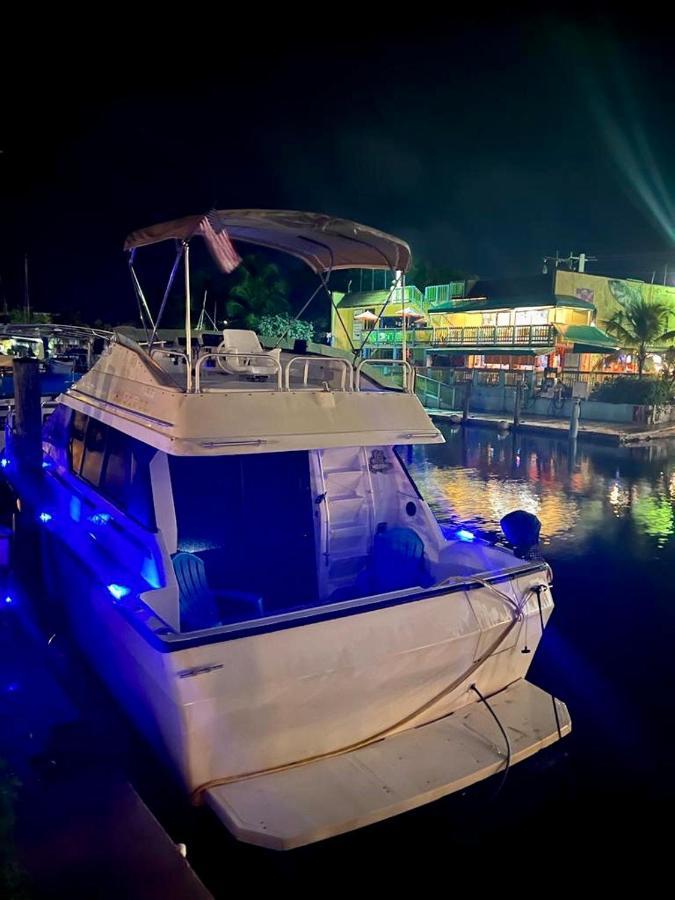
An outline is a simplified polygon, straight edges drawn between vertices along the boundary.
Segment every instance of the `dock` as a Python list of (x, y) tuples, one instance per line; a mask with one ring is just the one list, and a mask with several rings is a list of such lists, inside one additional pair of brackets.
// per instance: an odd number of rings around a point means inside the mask
[[(0, 614), (0, 760), (0, 789), (7, 788), (11, 772), (15, 827), (0, 857), (16, 884), (3, 885), (0, 877), (0, 893), (3, 897), (68, 898), (144, 900), (208, 900), (211, 896), (176, 845), (124, 775), (112, 745), (118, 737), (114, 726), (102, 736), (99, 725), (91, 720), (97, 713), (82, 709), (80, 700), (61, 677), (57, 659), (50, 659), (50, 654), (61, 652), (54, 641), (51, 645), (26, 616), (23, 600), (12, 592), (11, 603), (4, 602)], [(109, 751), (102, 754), (99, 744), (105, 740)]]
[[(579, 423), (577, 438), (616, 446), (627, 445), (637, 445), (655, 440), (675, 437), (675, 425), (671, 422), (664, 425), (647, 428), (642, 424), (635, 425), (631, 424), (602, 422), (582, 419)], [(568, 419), (528, 415), (521, 415), (518, 431), (532, 433), (547, 437), (568, 438), (570, 424)], [(466, 425), (476, 427), (512, 429), (513, 421), (507, 414), (485, 413), (469, 413)], [(461, 425), (462, 412), (427, 408), (427, 412), (434, 421)]]

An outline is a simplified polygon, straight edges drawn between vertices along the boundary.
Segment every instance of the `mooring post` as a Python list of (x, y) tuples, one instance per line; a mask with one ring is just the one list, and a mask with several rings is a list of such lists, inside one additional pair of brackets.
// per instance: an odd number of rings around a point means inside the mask
[(40, 469), (42, 460), (41, 437), (42, 422), (39, 365), (37, 359), (29, 358), (15, 358), (13, 362), (14, 391), (15, 399), (12, 446), (14, 459), (17, 466), (23, 469)]
[(31, 358), (15, 358), (13, 362), (15, 405), (10, 445), (11, 461), (17, 472), (21, 504), (14, 520), (15, 537), (14, 546), (14, 571), (19, 581), (30, 595), (37, 596), (41, 588), (39, 559), (40, 543), (37, 521), (37, 511), (43, 501), (41, 488), (42, 472), (42, 435), (41, 390), (38, 360)]
[(573, 398), (570, 418), (569, 441), (576, 441), (579, 427), (580, 409), (581, 402), (580, 398)]
[(465, 386), (463, 400), (462, 423), (463, 425), (468, 421), (470, 401), (472, 382), (470, 381), (466, 381)]
[(513, 420), (513, 428), (514, 430), (518, 428), (520, 423), (520, 416), (522, 400), (523, 382), (519, 380), (516, 384), (514, 403)]

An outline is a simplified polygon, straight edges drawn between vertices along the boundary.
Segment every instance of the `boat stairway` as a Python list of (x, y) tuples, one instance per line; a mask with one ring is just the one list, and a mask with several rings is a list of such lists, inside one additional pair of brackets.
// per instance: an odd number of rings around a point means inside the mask
[(366, 452), (363, 447), (353, 448), (332, 448), (322, 450), (320, 457), (324, 490), (326, 532), (324, 558), (327, 580), (331, 590), (353, 584), (358, 575), (366, 569), (372, 546), (374, 527), (374, 511), (372, 487)]

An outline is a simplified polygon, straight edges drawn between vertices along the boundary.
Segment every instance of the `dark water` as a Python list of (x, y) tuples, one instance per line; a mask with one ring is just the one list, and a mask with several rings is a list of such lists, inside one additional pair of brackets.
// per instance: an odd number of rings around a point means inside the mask
[[(482, 893), (487, 887), (535, 892), (586, 884), (588, 868), (608, 886), (636, 874), (645, 879), (666, 871), (672, 851), (670, 818), (675, 794), (673, 699), (675, 688), (675, 446), (663, 443), (628, 450), (583, 444), (571, 456), (566, 442), (525, 436), (503, 438), (483, 429), (447, 430), (446, 445), (416, 449), (409, 459), (410, 470), (440, 520), (495, 536), (501, 515), (520, 507), (540, 516), (545, 555), (553, 566), (555, 610), (529, 672), (531, 680), (567, 701), (574, 732), (561, 742), (514, 767), (500, 790), (498, 777), (398, 818), (310, 847), (283, 854), (242, 845), (232, 840), (208, 810), (193, 810), (152, 752), (134, 735), (94, 677), (67, 676), (85, 720), (96, 710), (96, 734), (77, 764), (106, 755), (127, 774), (175, 840), (188, 843), (190, 861), (216, 897), (227, 897), (242, 880), (248, 890), (291, 889), (318, 896), (330, 890), (393, 889), (411, 880), (424, 890), (441, 880), (449, 893), (464, 885)], [(69, 748), (62, 758), (74, 759)]]
[[(496, 536), (500, 517), (517, 507), (540, 516), (545, 556), (553, 565), (556, 608), (531, 667), (529, 678), (568, 702), (574, 732), (559, 743), (513, 768), (500, 791), (498, 777), (390, 821), (285, 855), (231, 848), (232, 858), (257, 867), (258, 883), (318, 885), (360, 877), (392, 887), (409, 878), (421, 885), (443, 880), (449, 892), (463, 885), (482, 892), (486, 887), (537, 892), (587, 883), (589, 873), (617, 885), (629, 874), (638, 874), (647, 885), (651, 876), (667, 869), (671, 851), (670, 815), (675, 797), (673, 760), (675, 667), (675, 444), (661, 443), (630, 449), (581, 444), (572, 456), (566, 442), (527, 436), (503, 438), (483, 429), (453, 430), (446, 428), (446, 445), (415, 449), (408, 460), (411, 472), (440, 520)], [(213, 857), (204, 860), (204, 875), (212, 871)], [(222, 884), (222, 875), (213, 875), (212, 888)]]

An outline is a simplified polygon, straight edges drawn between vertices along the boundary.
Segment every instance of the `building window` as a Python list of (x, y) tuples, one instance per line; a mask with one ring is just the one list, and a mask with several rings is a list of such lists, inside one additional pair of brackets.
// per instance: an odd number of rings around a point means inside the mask
[(540, 325), (548, 323), (548, 310), (544, 309), (533, 309), (529, 310), (521, 310), (516, 312), (515, 317), (515, 325)]

